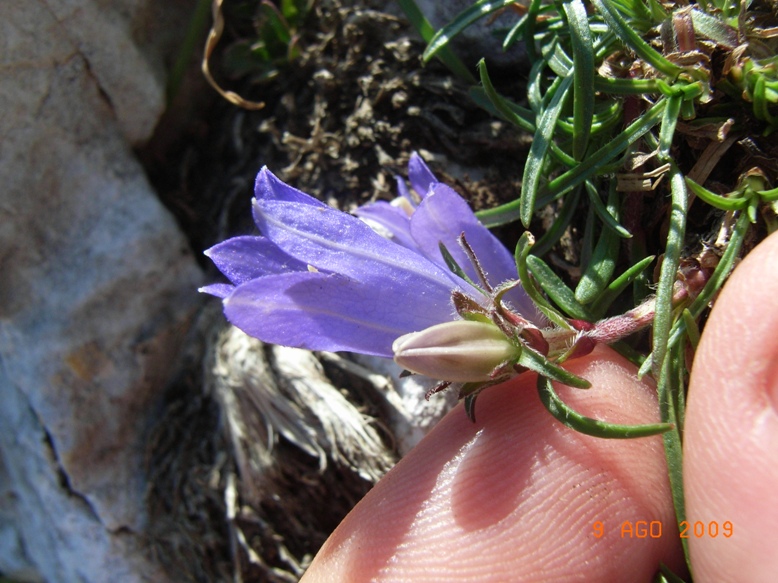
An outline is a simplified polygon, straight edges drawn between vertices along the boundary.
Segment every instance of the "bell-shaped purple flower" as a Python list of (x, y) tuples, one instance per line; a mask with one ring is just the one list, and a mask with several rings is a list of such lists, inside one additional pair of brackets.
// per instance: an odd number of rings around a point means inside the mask
[[(262, 236), (237, 236), (205, 251), (231, 283), (210, 285), (200, 290), (222, 298), (227, 319), (250, 335), (267, 342), (315, 350), (346, 351), (393, 357), (392, 344), (400, 336), (459, 318), (450, 299), (454, 290), (477, 298), (480, 293), (449, 270), (440, 252), (441, 242), (470, 277), (477, 282), (476, 272), (457, 240), (463, 232), (493, 285), (517, 278), (513, 257), (489, 231), (480, 224), (465, 201), (449, 187), (439, 182), (416, 154), (410, 161), (410, 181), (414, 192), (401, 188), (403, 204), (377, 203), (360, 208), (356, 214), (380, 225), (391, 237), (383, 237), (357, 217), (333, 209), (282, 182), (264, 167), (257, 177), (252, 213)], [(513, 309), (535, 320), (536, 310), (519, 287), (506, 297)]]

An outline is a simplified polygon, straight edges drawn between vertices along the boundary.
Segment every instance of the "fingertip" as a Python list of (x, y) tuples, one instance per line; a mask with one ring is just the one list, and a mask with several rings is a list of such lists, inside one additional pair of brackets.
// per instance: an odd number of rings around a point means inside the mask
[[(660, 436), (635, 440), (604, 440), (576, 433), (554, 420), (538, 401), (534, 377), (526, 374), (512, 382), (485, 391), (477, 403), (478, 424), (470, 423), (460, 407), (451, 413), (366, 496), (329, 539), (306, 574), (305, 581), (364, 581), (371, 580), (454, 581), (519, 581), (533, 580), (650, 581), (661, 561), (677, 567), (681, 562)], [(559, 394), (584, 414), (619, 423), (655, 422), (657, 406), (652, 385), (637, 380), (634, 368), (609, 349), (598, 349), (589, 357), (573, 362), (569, 368), (591, 380), (594, 388), (584, 391), (562, 388)], [(635, 530), (652, 522), (665, 532), (656, 538)]]
[(684, 446), (684, 476), (690, 549), (695, 581), (774, 581), (778, 568), (778, 556), (774, 553), (778, 540), (774, 526), (778, 521), (778, 505), (772, 503), (778, 484), (778, 320), (778, 234), (767, 239), (743, 260), (724, 287), (707, 323), (695, 359), (691, 377), (686, 418)]

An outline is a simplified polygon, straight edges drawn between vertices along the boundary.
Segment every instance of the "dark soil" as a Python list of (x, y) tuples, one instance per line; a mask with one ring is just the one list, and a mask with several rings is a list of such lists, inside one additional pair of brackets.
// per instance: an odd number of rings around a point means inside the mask
[[(278, 79), (256, 86), (244, 80), (222, 80), (223, 84), (248, 99), (265, 101), (267, 107), (257, 112), (245, 111), (221, 99), (200, 79), (197, 83), (199, 110), (192, 111), (192, 94), (183, 95), (165, 116), (154, 139), (141, 154), (151, 178), (167, 206), (173, 211), (197, 252), (230, 235), (250, 228), (248, 210), (254, 179), (260, 167), (266, 164), (279, 178), (312, 195), (347, 209), (372, 199), (394, 197), (396, 176), (404, 176), (409, 153), (422, 150), (434, 172), (480, 208), (516, 198), (523, 167), (515, 161), (523, 159), (530, 139), (487, 114), (467, 97), (468, 87), (435, 61), (423, 68), (420, 58), (424, 45), (402, 16), (387, 12), (386, 2), (328, 0), (316, 2), (301, 37), (302, 56), (285, 67)], [(222, 45), (229, 46), (231, 38), (223, 38)]]

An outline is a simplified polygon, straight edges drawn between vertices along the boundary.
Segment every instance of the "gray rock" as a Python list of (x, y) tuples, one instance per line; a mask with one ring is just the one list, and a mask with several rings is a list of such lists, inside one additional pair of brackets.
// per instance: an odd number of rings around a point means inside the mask
[(163, 106), (164, 89), (158, 65), (132, 43), (133, 18), (153, 2), (142, 0), (106, 4), (97, 0), (35, 0), (0, 4), (2, 76), (0, 80), (0, 179), (0, 394), (0, 571), (27, 580), (40, 576), (47, 581), (166, 581), (155, 565), (145, 557), (140, 537), (145, 523), (144, 442), (163, 389), (176, 370), (176, 357), (191, 314), (200, 301), (194, 291), (202, 277), (174, 220), (157, 200), (129, 146), (148, 137)]

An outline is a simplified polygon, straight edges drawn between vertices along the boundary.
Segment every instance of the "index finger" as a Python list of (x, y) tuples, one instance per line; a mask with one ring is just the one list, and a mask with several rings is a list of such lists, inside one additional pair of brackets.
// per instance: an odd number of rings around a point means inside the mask
[[(318, 581), (650, 581), (661, 561), (678, 568), (682, 563), (660, 436), (630, 440), (606, 440), (575, 433), (551, 417), (537, 398), (534, 375), (525, 374), (506, 384), (486, 390), (478, 399), (476, 424), (470, 422), (460, 407), (454, 410), (361, 501), (324, 545), (303, 579), (307, 583)], [(585, 358), (570, 363), (569, 369), (593, 382), (588, 391), (559, 387), (560, 396), (583, 414), (617, 423), (645, 423), (657, 420), (657, 405), (653, 385), (637, 380), (634, 367), (608, 348), (601, 347)]]

